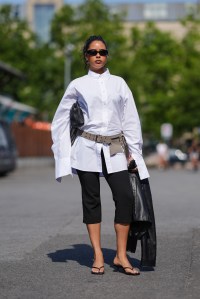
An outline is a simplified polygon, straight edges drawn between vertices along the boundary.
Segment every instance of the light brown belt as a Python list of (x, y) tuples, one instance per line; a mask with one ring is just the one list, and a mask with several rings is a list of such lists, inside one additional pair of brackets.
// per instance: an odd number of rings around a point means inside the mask
[(115, 135), (109, 136), (97, 135), (78, 129), (77, 135), (85, 138), (89, 140), (94, 141), (98, 143), (104, 143), (109, 145), (110, 149), (110, 154), (111, 156), (116, 154), (117, 153), (122, 153), (124, 152), (127, 156), (127, 144), (124, 136), (123, 133), (122, 133)]

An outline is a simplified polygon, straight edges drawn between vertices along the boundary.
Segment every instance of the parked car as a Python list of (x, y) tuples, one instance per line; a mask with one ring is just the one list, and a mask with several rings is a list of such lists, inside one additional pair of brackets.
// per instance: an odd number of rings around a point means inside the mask
[(17, 155), (16, 146), (11, 132), (10, 125), (6, 122), (2, 120), (0, 120), (0, 176), (6, 175), (9, 172), (13, 171), (16, 167), (16, 163)]
[(180, 150), (181, 149), (175, 148), (170, 148), (169, 151), (169, 160), (168, 160), (170, 165), (173, 165), (178, 162), (179, 164), (180, 162), (183, 166), (188, 160), (188, 155)]

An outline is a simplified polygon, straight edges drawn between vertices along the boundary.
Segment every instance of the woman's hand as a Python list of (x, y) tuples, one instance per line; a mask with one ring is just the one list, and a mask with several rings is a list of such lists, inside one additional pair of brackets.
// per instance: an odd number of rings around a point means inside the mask
[(129, 159), (128, 167), (128, 171), (131, 173), (136, 173), (138, 170), (135, 160), (131, 157), (131, 159)]

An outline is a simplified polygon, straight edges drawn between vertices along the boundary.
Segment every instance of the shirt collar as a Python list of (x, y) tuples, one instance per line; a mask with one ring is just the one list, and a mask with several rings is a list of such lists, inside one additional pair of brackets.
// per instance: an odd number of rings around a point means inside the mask
[(92, 77), (97, 79), (100, 78), (104, 78), (109, 76), (110, 74), (109, 70), (107, 68), (104, 73), (100, 74), (97, 73), (90, 70), (88, 71), (88, 75)]

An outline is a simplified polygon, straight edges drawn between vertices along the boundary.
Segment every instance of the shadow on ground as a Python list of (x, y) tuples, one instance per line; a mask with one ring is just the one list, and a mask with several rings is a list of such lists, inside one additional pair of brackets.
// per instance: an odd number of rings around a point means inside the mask
[[(48, 253), (47, 256), (53, 261), (51, 262), (65, 263), (69, 261), (75, 261), (79, 263), (80, 265), (85, 266), (90, 268), (93, 262), (93, 251), (91, 246), (86, 244), (73, 244), (70, 249), (61, 249), (57, 250), (54, 252)], [(106, 248), (102, 248), (105, 264), (108, 264), (110, 267), (115, 268), (113, 265), (113, 260), (116, 254), (116, 250)], [(143, 271), (153, 271), (154, 269), (150, 267), (141, 268), (140, 265), (140, 260), (133, 258), (129, 256), (129, 259), (132, 265), (139, 268)]]

